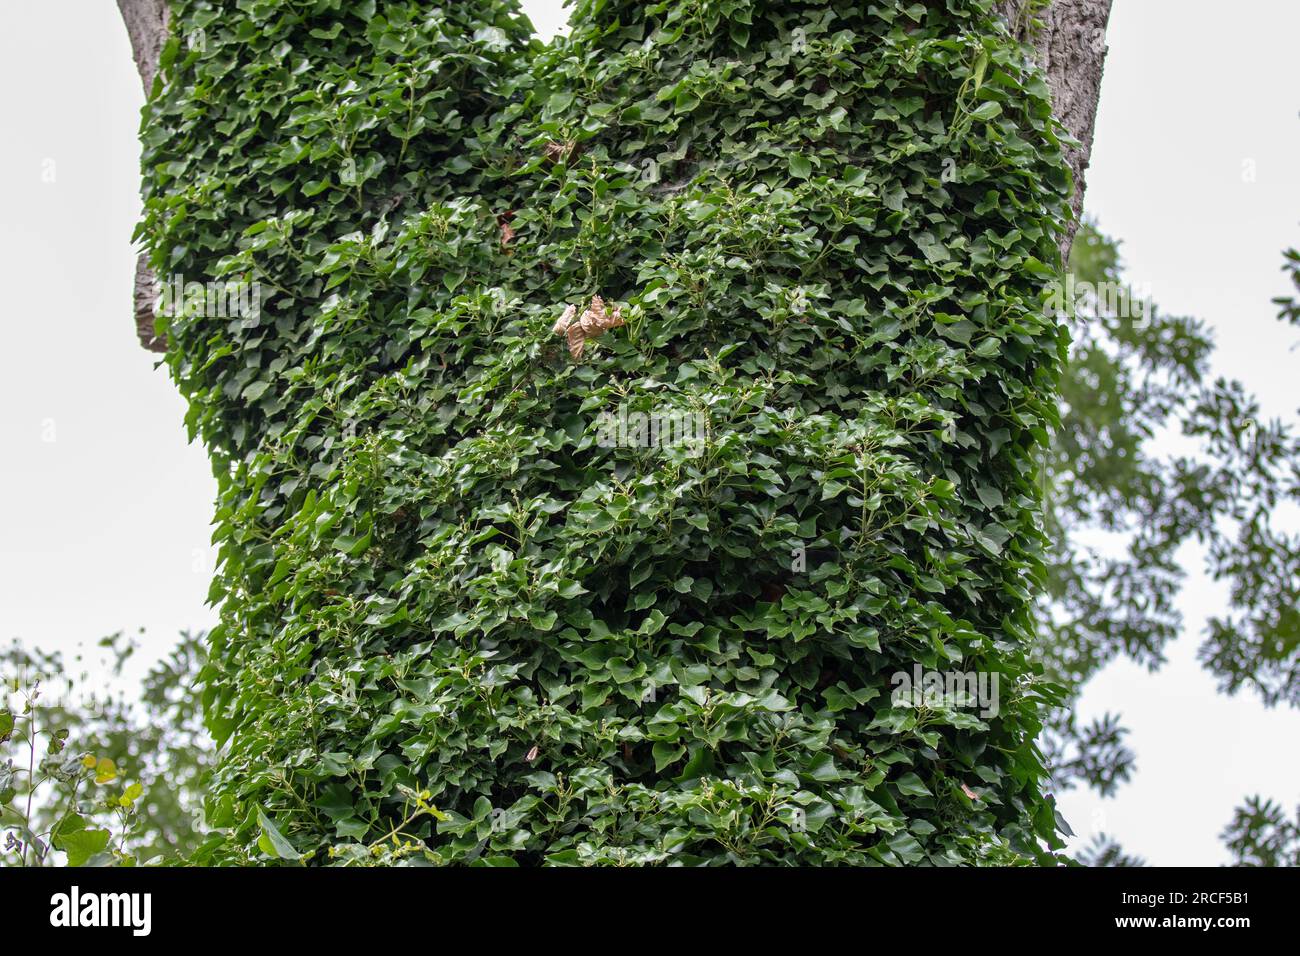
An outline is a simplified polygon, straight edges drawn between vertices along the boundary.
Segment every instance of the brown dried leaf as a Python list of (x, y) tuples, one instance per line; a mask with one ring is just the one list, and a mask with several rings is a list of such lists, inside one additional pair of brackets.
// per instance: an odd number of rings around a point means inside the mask
[(565, 335), (571, 356), (576, 360), (582, 357), (586, 342), (599, 337), (606, 330), (619, 327), (625, 324), (620, 307), (615, 304), (612, 309), (607, 309), (603, 299), (599, 296), (594, 296), (589, 306), (575, 320), (576, 308), (569, 304), (562, 315), (553, 326), (553, 333)]
[(566, 335), (571, 356), (576, 360), (581, 359), (584, 351), (586, 338), (584, 331), (580, 323), (574, 323), (568, 327)]
[(565, 333), (572, 323), (577, 311), (575, 306), (567, 305), (563, 313), (557, 320), (553, 326), (553, 331), (556, 335)]
[(548, 142), (544, 149), (544, 155), (547, 160), (553, 163), (557, 163), (567, 159), (573, 151), (576, 144), (571, 139), (561, 142), (554, 141)]

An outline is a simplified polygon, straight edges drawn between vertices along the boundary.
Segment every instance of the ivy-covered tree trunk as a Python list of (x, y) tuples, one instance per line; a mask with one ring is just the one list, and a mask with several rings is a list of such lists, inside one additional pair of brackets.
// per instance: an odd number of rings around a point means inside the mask
[[(1033, 599), (1043, 575), (1035, 457), (1053, 422), (1063, 339), (1048, 293), (1071, 233), (1072, 174), (1085, 166), (1108, 3), (1063, 0), (1043, 16), (983, 0), (791, 3), (579, 1), (571, 37), (542, 46), (510, 1), (450, 4), (176, 0), (153, 20), (165, 37), (144, 120), (144, 239), (164, 296), (155, 329), (218, 475), (221, 625), (213, 632), (204, 690), (208, 723), (224, 746), (207, 809), (216, 832), (200, 860), (472, 863), (971, 863), (1050, 859), (1058, 828), (1035, 740), (1055, 691), (1033, 665)], [(1052, 111), (1052, 90), (1067, 91), (1074, 142)]]

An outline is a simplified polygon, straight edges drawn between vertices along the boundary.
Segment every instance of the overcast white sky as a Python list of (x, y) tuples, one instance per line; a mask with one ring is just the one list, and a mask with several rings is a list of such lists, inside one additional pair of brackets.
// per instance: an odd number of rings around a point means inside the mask
[[(0, 331), (0, 638), (14, 638), (71, 649), (113, 630), (147, 628), (146, 656), (163, 654), (179, 629), (211, 626), (215, 613), (204, 605), (212, 563), (209, 523), (214, 486), (204, 452), (185, 442), (182, 402), (165, 374), (135, 342), (130, 295), (134, 255), (128, 238), (139, 213), (137, 124), (142, 96), (116, 6), (108, 0), (44, 0), (35, 4), (6, 3), (0, 15), (0, 107), (7, 131), (0, 155), (0, 274), (9, 302)], [(1296, 332), (1275, 322), (1271, 297), (1285, 292), (1280, 250), (1300, 243), (1300, 87), (1294, 74), (1300, 7), (1294, 0), (1116, 0), (1087, 204), (1106, 232), (1123, 240), (1129, 280), (1148, 285), (1162, 308), (1206, 318), (1219, 333), (1218, 372), (1244, 379), (1262, 399), (1266, 414), (1293, 419), (1298, 404)], [(1124, 714), (1140, 764), (1136, 779), (1107, 802), (1078, 791), (1061, 797), (1063, 811), (1082, 838), (1101, 827), (1156, 865), (1224, 863), (1217, 835), (1244, 794), (1259, 792), (1293, 806), (1300, 797), (1300, 713), (1265, 710), (1250, 697), (1224, 698), (1194, 660), (1202, 621), (1222, 605), (1223, 590), (1194, 573), (1182, 604), (1190, 626), (1155, 676), (1121, 661), (1100, 674), (1083, 696), (1084, 717), (1115, 710)], [(558, 0), (523, 0), (542, 36), (554, 35), (566, 18)]]

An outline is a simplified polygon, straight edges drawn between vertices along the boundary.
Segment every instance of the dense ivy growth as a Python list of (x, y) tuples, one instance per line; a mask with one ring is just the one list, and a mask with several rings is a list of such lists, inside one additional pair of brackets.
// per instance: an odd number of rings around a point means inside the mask
[[(1058, 826), (1034, 740), (1055, 690), (1031, 665), (1032, 599), (1043, 573), (1034, 458), (1051, 425), (1064, 333), (1045, 304), (1069, 183), (1043, 77), (985, 0), (578, 2), (572, 36), (543, 47), (511, 2), (422, 3), (327, 0), (175, 0), (172, 39), (144, 119), (146, 238), (159, 274), (199, 281), (249, 279), (274, 294), (259, 316), (221, 317), (204, 308), (165, 319), (170, 365), (221, 482), (216, 533), (222, 564), (211, 594), (223, 609), (203, 681), (208, 722), (224, 745), (207, 812), (217, 830), (199, 859), (486, 863), (968, 863), (1044, 859)], [(915, 667), (999, 676), (998, 713), (894, 700), (892, 675)], [(583, 315), (597, 295), (619, 313), (573, 355), (558, 318)], [(654, 442), (642, 425), (702, 420), (691, 442)]]

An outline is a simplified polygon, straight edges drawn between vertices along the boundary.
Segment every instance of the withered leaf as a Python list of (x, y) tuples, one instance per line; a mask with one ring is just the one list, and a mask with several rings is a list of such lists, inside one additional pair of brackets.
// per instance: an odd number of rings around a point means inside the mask
[(616, 328), (625, 324), (620, 308), (616, 303), (611, 309), (607, 309), (603, 299), (598, 295), (593, 297), (590, 304), (582, 314), (575, 319), (577, 312), (576, 307), (567, 304), (564, 312), (552, 328), (556, 334), (565, 334), (571, 356), (576, 360), (581, 358), (584, 352), (586, 342), (597, 338), (609, 329)]

